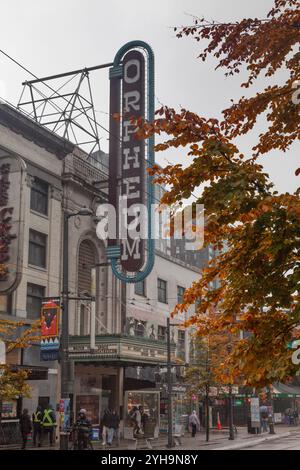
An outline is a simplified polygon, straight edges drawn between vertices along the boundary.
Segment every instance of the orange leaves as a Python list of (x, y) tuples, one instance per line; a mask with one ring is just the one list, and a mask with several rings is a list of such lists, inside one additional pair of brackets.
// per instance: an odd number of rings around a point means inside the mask
[(257, 155), (266, 153), (271, 149), (280, 149), (285, 152), (294, 141), (299, 139), (300, 105), (292, 104), (293, 82), (300, 79), (299, 53), (298, 49), (299, 37), (300, 11), (298, 0), (282, 1), (275, 1), (275, 7), (268, 14), (268, 20), (262, 19), (244, 19), (239, 22), (231, 23), (210, 22), (203, 20), (195, 20), (194, 26), (181, 28), (176, 37), (191, 36), (202, 44), (207, 44), (198, 57), (204, 61), (212, 54), (217, 60), (217, 68), (221, 67), (225, 68), (225, 75), (229, 76), (238, 73), (246, 65), (248, 72), (248, 80), (240, 86), (249, 88), (260, 74), (270, 77), (280, 70), (284, 70), (288, 78), (282, 86), (269, 86), (254, 96), (249, 98), (243, 97), (223, 112), (224, 120), (220, 123), (220, 127), (229, 138), (248, 133), (255, 126), (258, 116), (265, 113), (270, 128), (260, 135), (259, 142), (253, 148)]
[[(40, 322), (39, 320), (35, 322), (29, 327), (25, 327), (24, 322), (18, 322), (0, 319), (0, 339), (6, 343), (6, 352), (8, 353), (15, 349), (25, 348), (29, 347), (34, 343), (40, 341)], [(21, 371), (16, 369), (9, 365), (0, 365), (0, 398), (4, 398), (9, 399), (14, 398), (17, 396), (30, 396), (30, 387), (26, 382), (27, 376), (27, 372), (23, 370)]]

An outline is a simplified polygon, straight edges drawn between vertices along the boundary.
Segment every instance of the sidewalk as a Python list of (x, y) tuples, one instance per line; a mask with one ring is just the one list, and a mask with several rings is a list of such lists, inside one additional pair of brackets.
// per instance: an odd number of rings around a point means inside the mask
[[(182, 444), (181, 446), (177, 446), (173, 449), (182, 450), (230, 450), (253, 446), (264, 441), (278, 439), (289, 436), (293, 432), (300, 432), (300, 426), (293, 426), (279, 425), (275, 427), (275, 434), (271, 435), (268, 433), (259, 434), (259, 435), (248, 434), (246, 426), (237, 428), (237, 434), (234, 441), (229, 440), (229, 429), (224, 429), (220, 431), (216, 430), (210, 430), (210, 438), (209, 442), (206, 442), (206, 437), (203, 431), (197, 434), (195, 438), (193, 438), (187, 433), (181, 438)], [(167, 436), (161, 436), (156, 440), (152, 442), (153, 450), (167, 450)], [(122, 440), (119, 447), (114, 446), (107, 448), (106, 446), (105, 450), (110, 449), (118, 451), (127, 450), (128, 446), (127, 442)], [(142, 442), (138, 444), (137, 450), (142, 450), (147, 449), (143, 440)], [(95, 449), (100, 450), (104, 450), (103, 446), (98, 442), (93, 444)]]
[[(275, 430), (276, 434), (272, 435), (265, 433), (257, 435), (247, 434), (247, 427), (238, 427), (236, 438), (232, 441), (228, 439), (229, 435), (228, 428), (220, 431), (216, 430), (210, 430), (210, 441), (206, 442), (205, 432), (199, 432), (194, 439), (187, 433), (181, 438), (182, 446), (177, 446), (171, 451), (178, 450), (235, 450), (250, 447), (269, 440), (273, 440), (283, 438), (295, 433), (300, 433), (300, 426), (276, 425)], [(95, 450), (101, 450), (105, 452), (110, 450), (117, 451), (128, 450), (128, 441), (121, 440), (119, 447), (114, 445), (110, 447), (103, 447), (100, 442), (93, 442), (93, 446)], [(156, 440), (152, 441), (153, 450), (167, 450), (167, 436), (163, 435)], [(43, 446), (42, 448), (35, 448), (29, 443), (27, 450), (59, 450), (58, 442), (54, 447)], [(12, 445), (0, 446), (0, 450), (8, 449), (15, 450), (20, 449), (20, 446)], [(147, 449), (144, 439), (138, 445), (137, 450), (142, 450)]]

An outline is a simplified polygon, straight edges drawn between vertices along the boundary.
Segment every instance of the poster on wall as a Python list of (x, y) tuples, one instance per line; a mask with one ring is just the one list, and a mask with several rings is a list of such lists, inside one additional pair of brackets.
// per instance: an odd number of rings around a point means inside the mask
[(60, 298), (48, 298), (43, 300), (42, 304), (41, 315), (41, 360), (48, 361), (59, 360), (59, 323), (61, 307), (60, 306)]
[(60, 419), (60, 423), (61, 431), (66, 432), (70, 429), (70, 400), (71, 399), (67, 398), (65, 399), (61, 399), (59, 405)]

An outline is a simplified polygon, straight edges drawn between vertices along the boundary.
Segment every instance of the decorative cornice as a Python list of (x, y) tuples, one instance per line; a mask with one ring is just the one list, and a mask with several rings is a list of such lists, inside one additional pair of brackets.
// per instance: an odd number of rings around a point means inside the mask
[(11, 129), (15, 132), (20, 134), (24, 137), (50, 152), (54, 154), (61, 160), (74, 150), (74, 144), (53, 133), (48, 129), (37, 123), (9, 105), (0, 102), (0, 124)]

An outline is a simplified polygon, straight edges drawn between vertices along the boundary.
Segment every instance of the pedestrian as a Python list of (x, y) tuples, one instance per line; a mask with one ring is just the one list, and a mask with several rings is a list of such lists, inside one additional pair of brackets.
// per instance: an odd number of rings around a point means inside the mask
[(147, 433), (147, 424), (149, 420), (149, 416), (146, 412), (143, 407), (140, 407), (141, 415), (141, 421), (142, 429), (144, 434)]
[(82, 408), (78, 413), (78, 417), (75, 424), (73, 428), (77, 431), (77, 437), (76, 448), (80, 450), (84, 450), (88, 448), (89, 445), (91, 449), (90, 435), (91, 429), (91, 423), (89, 419), (87, 417), (87, 412), (86, 410)]
[(268, 413), (267, 408), (268, 407), (264, 406), (260, 413), (261, 419), (261, 428), (262, 432), (268, 432), (268, 420), (269, 416)]
[(132, 415), (132, 418), (134, 422), (134, 428), (133, 433), (134, 435), (141, 434), (142, 432), (142, 417), (140, 409), (140, 407), (134, 407), (134, 411)]
[(298, 411), (296, 408), (293, 413), (294, 421), (294, 425), (297, 426), (298, 426), (298, 420), (299, 416)]
[(112, 443), (114, 436), (117, 436), (119, 425), (120, 420), (118, 415), (117, 414), (115, 409), (111, 409), (111, 412), (108, 418), (108, 422), (107, 425), (108, 429), (107, 436), (107, 443), (110, 447), (112, 444)]
[(25, 450), (28, 438), (28, 436), (30, 433), (32, 429), (32, 425), (30, 417), (28, 413), (28, 409), (24, 409), (19, 421), (21, 436), (22, 434), (22, 450)]
[(38, 447), (41, 447), (42, 435), (42, 423), (43, 415), (42, 408), (41, 406), (37, 406), (37, 408), (35, 412), (34, 412), (32, 416), (33, 428), (33, 445), (35, 448), (37, 443), (38, 443)]
[(107, 443), (108, 437), (108, 432), (110, 424), (110, 419), (112, 411), (110, 407), (108, 407), (104, 412), (102, 420), (102, 444), (104, 447)]
[(51, 404), (49, 404), (49, 406), (45, 408), (43, 415), (42, 422), (42, 432), (44, 437), (44, 434), (47, 434), (47, 441), (48, 439), (51, 447), (52, 447), (54, 443), (54, 433), (56, 425), (56, 417), (55, 413)]
[(290, 426), (293, 425), (294, 419), (293, 415), (293, 411), (290, 407), (288, 410), (288, 423)]
[(193, 411), (189, 418), (189, 426), (191, 430), (191, 434), (193, 438), (194, 436), (195, 438), (197, 430), (200, 431), (200, 422), (198, 418), (197, 414), (195, 410), (193, 410)]

